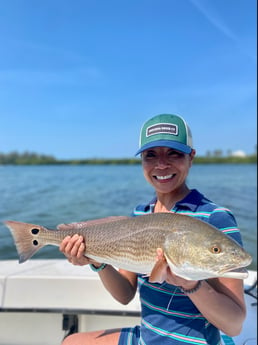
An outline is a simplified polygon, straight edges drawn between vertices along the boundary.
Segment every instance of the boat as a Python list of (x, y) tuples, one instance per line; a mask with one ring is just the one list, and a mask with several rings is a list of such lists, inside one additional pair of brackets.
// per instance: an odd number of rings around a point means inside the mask
[[(6, 260), (0, 261), (0, 345), (60, 345), (62, 341), (70, 333), (120, 327), (132, 326), (140, 323), (140, 307), (138, 295), (127, 305), (122, 305), (113, 299), (103, 286), (97, 274), (91, 271), (88, 266), (81, 267), (72, 265), (65, 259), (32, 259), (21, 265), (15, 260)], [(247, 315), (241, 335), (232, 338), (222, 333), (222, 345), (257, 345), (257, 272), (249, 269), (249, 276), (244, 280), (245, 288), (245, 297), (247, 308)]]

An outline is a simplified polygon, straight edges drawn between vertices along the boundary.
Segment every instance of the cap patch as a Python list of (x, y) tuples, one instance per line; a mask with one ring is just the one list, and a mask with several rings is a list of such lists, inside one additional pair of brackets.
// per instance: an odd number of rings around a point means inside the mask
[(160, 123), (148, 127), (146, 130), (146, 137), (147, 137), (158, 134), (165, 133), (165, 134), (178, 135), (178, 126), (174, 124), (164, 123)]

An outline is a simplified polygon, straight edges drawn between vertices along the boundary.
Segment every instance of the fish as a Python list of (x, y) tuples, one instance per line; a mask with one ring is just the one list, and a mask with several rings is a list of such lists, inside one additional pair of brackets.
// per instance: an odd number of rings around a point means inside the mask
[(118, 216), (104, 218), (82, 222), (66, 224), (59, 224), (56, 229), (48, 229), (43, 226), (15, 221), (9, 221), (3, 222), (10, 230), (14, 240), (19, 257), (19, 264), (29, 259), (41, 248), (47, 245), (59, 246), (64, 237), (76, 234), (83, 236), (86, 245), (85, 256), (98, 262), (109, 264), (121, 269), (149, 276), (150, 282), (162, 282), (164, 275), (159, 272), (160, 264), (157, 259), (157, 250), (162, 249), (167, 264), (174, 274), (188, 280), (199, 280), (220, 277), (243, 279), (249, 276), (246, 268), (252, 261), (251, 255), (234, 240), (215, 227), (201, 220), (190, 216), (169, 212), (140, 215), (136, 217)]

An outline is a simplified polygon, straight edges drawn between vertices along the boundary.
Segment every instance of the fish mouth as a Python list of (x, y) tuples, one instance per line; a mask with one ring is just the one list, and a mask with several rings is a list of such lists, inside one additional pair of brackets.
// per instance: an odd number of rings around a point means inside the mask
[(248, 271), (247, 269), (243, 267), (238, 267), (240, 268), (228, 269), (224, 269), (219, 272), (220, 277), (234, 278), (243, 279), (248, 277)]
[(234, 264), (229, 264), (225, 266), (220, 270), (219, 271), (220, 276), (223, 277), (231, 277), (236, 278), (243, 279), (248, 277), (248, 270), (245, 268), (252, 263), (252, 257), (248, 254), (245, 259), (241, 264), (240, 266), (232, 265)]

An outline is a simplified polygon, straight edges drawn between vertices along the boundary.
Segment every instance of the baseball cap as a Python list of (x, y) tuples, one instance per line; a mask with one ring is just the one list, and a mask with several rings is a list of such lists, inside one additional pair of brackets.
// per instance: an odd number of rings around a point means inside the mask
[(189, 154), (192, 150), (193, 146), (192, 141), (192, 136), (191, 131), (185, 120), (181, 117), (177, 115), (171, 114), (161, 114), (155, 116), (148, 120), (144, 123), (141, 129), (140, 137), (139, 148), (136, 154), (137, 155), (146, 150), (151, 148), (158, 147), (167, 147)]

